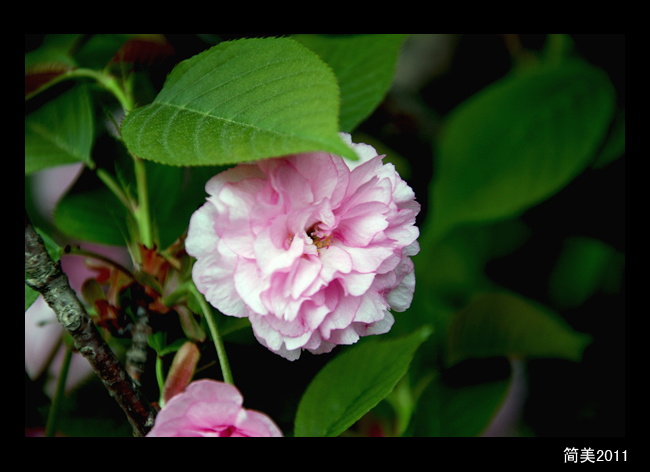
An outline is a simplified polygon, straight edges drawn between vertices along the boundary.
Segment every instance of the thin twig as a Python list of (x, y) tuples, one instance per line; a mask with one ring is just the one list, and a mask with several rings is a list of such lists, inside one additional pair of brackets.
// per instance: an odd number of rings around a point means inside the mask
[(61, 271), (60, 264), (53, 261), (47, 252), (40, 236), (34, 231), (27, 213), (25, 210), (25, 262), (26, 284), (43, 295), (44, 299), (56, 314), (58, 320), (70, 334), (78, 351), (87, 359), (108, 390), (125, 412), (134, 430), (134, 436), (144, 436), (153, 426), (156, 413), (148, 400), (144, 397), (92, 323), (85, 309), (70, 286), (66, 275)]

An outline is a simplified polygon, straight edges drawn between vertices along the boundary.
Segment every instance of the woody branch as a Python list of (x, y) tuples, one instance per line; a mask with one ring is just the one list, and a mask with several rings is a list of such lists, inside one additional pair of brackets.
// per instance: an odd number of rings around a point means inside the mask
[(37, 234), (32, 226), (28, 215), (25, 210), (25, 262), (26, 284), (43, 295), (44, 299), (56, 314), (58, 321), (70, 334), (78, 351), (86, 358), (109, 392), (125, 412), (136, 436), (144, 436), (153, 426), (156, 412), (145, 397), (141, 393), (131, 378), (121, 365), (115, 355), (92, 323), (85, 309), (70, 286), (66, 275), (62, 271), (59, 262), (55, 263), (46, 251), (41, 237)]

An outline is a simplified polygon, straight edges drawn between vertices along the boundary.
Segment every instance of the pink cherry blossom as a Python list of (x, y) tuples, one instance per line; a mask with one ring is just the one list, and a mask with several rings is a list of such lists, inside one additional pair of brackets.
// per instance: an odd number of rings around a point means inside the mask
[(234, 386), (221, 382), (206, 379), (195, 381), (189, 384), (184, 392), (173, 397), (157, 415), (153, 429), (148, 433), (146, 437), (283, 437), (282, 432), (268, 416), (259, 412), (242, 408), (243, 400), (242, 395)]
[(349, 135), (341, 135), (360, 157), (359, 161), (349, 161), (329, 153), (319, 152), (263, 160), (253, 164), (240, 164), (213, 177), (206, 183), (207, 201), (191, 218), (186, 244), (187, 253), (197, 258), (193, 271), (193, 279), (198, 289), (214, 307), (226, 315), (249, 318), (255, 335), (261, 344), (287, 359), (296, 360), (305, 349), (317, 354), (329, 352), (338, 344), (354, 344), (360, 336), (387, 333), (395, 321), (389, 309), (400, 312), (410, 307), (415, 285), (412, 257), (419, 251), (415, 218), (420, 209), (412, 189), (402, 180), (392, 164), (384, 164), (372, 146), (352, 143)]

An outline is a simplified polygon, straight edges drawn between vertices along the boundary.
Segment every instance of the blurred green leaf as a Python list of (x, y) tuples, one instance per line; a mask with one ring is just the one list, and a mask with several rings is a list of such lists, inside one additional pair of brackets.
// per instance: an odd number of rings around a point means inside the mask
[(295, 41), (285, 38), (245, 39), (221, 43), (179, 64), (169, 75), (161, 91), (152, 104), (132, 111), (122, 122), (122, 136), (130, 151), (142, 158), (164, 164), (180, 166), (214, 165), (243, 162), (290, 154), (321, 150), (356, 159), (356, 154), (338, 136), (339, 92), (335, 76), (316, 54)]
[(625, 110), (618, 112), (615, 118), (607, 140), (598, 155), (595, 161), (591, 166), (595, 168), (601, 168), (612, 162), (625, 154)]
[(84, 42), (74, 53), (74, 57), (81, 67), (86, 67), (92, 69), (101, 70), (105, 68), (107, 64), (113, 57), (120, 47), (133, 35), (129, 34), (94, 34), (87, 38)]
[(485, 429), (491, 420), (498, 411), (507, 394), (510, 383), (509, 379), (493, 381), (459, 387), (451, 387), (445, 383), (437, 376), (424, 392), (413, 417), (414, 425), (414, 435), (418, 437), (476, 437)]
[(305, 34), (292, 37), (316, 52), (332, 69), (338, 79), (341, 95), (340, 127), (342, 131), (349, 132), (370, 115), (383, 99), (391, 85), (400, 48), (407, 35), (399, 34), (339, 35), (335, 36)]
[(38, 64), (57, 63), (65, 64), (68, 66), (73, 67), (77, 65), (71, 56), (71, 52), (74, 46), (80, 38), (81, 34), (45, 34), (41, 45), (36, 49), (25, 54), (25, 69), (27, 70)]
[(590, 336), (576, 332), (560, 318), (549, 310), (519, 296), (507, 293), (484, 293), (474, 297), (467, 306), (454, 317), (449, 332), (448, 364), (452, 365), (470, 358), (484, 358), (502, 356), (526, 358), (531, 357), (544, 357), (563, 358), (580, 362), (584, 348), (592, 341)]
[(167, 341), (167, 332), (163, 331), (157, 331), (147, 337), (147, 344), (156, 352), (159, 357), (163, 357), (171, 353), (178, 351), (188, 340), (185, 338), (180, 338), (168, 344)]
[[(175, 208), (180, 197), (185, 176), (185, 169), (180, 167), (164, 166), (146, 160), (147, 184), (150, 206), (150, 213), (161, 248), (169, 247), (187, 228), (190, 215), (177, 214)], [(131, 181), (135, 186), (135, 180)]]
[(431, 328), (423, 327), (408, 336), (384, 341), (373, 339), (351, 348), (328, 363), (314, 378), (305, 392), (298, 407), (295, 422), (295, 436), (312, 437), (337, 436), (353, 424), (388, 395), (406, 372), (416, 350), (431, 333)]
[(86, 86), (75, 86), (66, 92), (49, 101), (25, 117), (25, 174), (50, 167), (78, 162), (83, 162), (93, 168), (90, 153), (93, 141), (93, 113), (92, 106)]
[(554, 194), (582, 171), (594, 157), (613, 116), (615, 92), (605, 72), (584, 62), (572, 61), (554, 65), (543, 64), (524, 73), (510, 75), (489, 86), (457, 107), (449, 117), (439, 143), (436, 174), (432, 189), (433, 228), (439, 237), (455, 225), (466, 222), (493, 220), (518, 214)]
[[(146, 166), (151, 218), (153, 222), (155, 236), (161, 248), (166, 248), (185, 232), (189, 224), (189, 220), (194, 211), (205, 202), (206, 193), (204, 189), (206, 181), (224, 168), (211, 166), (189, 169), (162, 165), (147, 161)], [(91, 173), (85, 171), (79, 180), (59, 203), (55, 212), (55, 223), (59, 229), (67, 235), (78, 239), (112, 245), (124, 245), (129, 236), (126, 208), (113, 194), (110, 190)], [(118, 161), (119, 179), (127, 188), (134, 189), (136, 185), (131, 162)]]
[(188, 343), (187, 339), (181, 338), (179, 339), (178, 339), (172, 343), (166, 346), (158, 352), (158, 355), (162, 357), (167, 356), (165, 355), (178, 351), (187, 341)]
[(48, 34), (43, 37), (42, 44), (36, 49), (25, 54), (25, 100), (29, 99), (62, 78), (64, 74), (77, 66), (77, 64), (71, 56), (71, 52), (77, 43), (81, 35), (77, 34)]
[(110, 245), (123, 245), (128, 241), (129, 233), (126, 224), (127, 212), (124, 206), (112, 192), (91, 172), (85, 170), (70, 190), (59, 202), (55, 210), (54, 217), (55, 224), (60, 231), (69, 236), (80, 240)]
[(156, 331), (158, 332), (153, 333), (147, 337), (147, 342), (150, 347), (160, 356), (166, 344), (166, 332), (160, 331)]
[(555, 305), (561, 308), (572, 308), (580, 305), (602, 288), (607, 293), (617, 293), (620, 287), (624, 265), (624, 256), (605, 243), (591, 238), (575, 237), (566, 240), (561, 254), (551, 275), (549, 283), (549, 294)]
[(491, 291), (495, 285), (485, 274), (485, 266), (488, 261), (508, 254), (525, 242), (530, 235), (530, 231), (519, 218), (513, 218), (508, 220), (456, 227), (440, 240), (434, 241), (432, 228), (428, 227), (422, 230), (419, 239), (421, 250), (419, 254), (413, 257), (416, 276), (416, 287), (412, 304), (407, 317), (401, 317), (393, 330), (400, 330), (414, 323), (424, 324), (430, 323), (437, 327), (433, 336), (446, 337), (446, 326), (458, 310), (465, 306), (477, 291)]

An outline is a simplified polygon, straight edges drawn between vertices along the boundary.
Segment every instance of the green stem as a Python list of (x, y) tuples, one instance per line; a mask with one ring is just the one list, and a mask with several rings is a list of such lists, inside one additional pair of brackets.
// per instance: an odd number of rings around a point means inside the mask
[(134, 108), (134, 103), (130, 97), (120, 85), (116, 77), (111, 74), (101, 71), (83, 68), (75, 68), (77, 69), (72, 69), (61, 76), (61, 80), (69, 78), (82, 77), (89, 77), (95, 79), (102, 86), (113, 94), (120, 103), (126, 114)]
[(149, 249), (153, 248), (153, 240), (149, 209), (149, 204), (145, 164), (143, 160), (133, 155), (138, 195), (138, 206), (135, 213), (140, 235), (140, 242)]
[(122, 189), (113, 178), (110, 174), (103, 169), (97, 167), (96, 174), (97, 176), (113, 193), (122, 203), (127, 209), (131, 211), (133, 207), (129, 199)]
[(159, 404), (160, 408), (164, 408), (164, 401), (163, 397), (164, 383), (165, 382), (163, 370), (163, 365), (162, 358), (159, 354), (156, 359), (156, 365), (155, 365), (157, 381), (159, 388)]
[(217, 352), (224, 380), (228, 384), (234, 385), (233, 379), (225, 349), (220, 335), (211, 309), (202, 294), (200, 294), (194, 284), (189, 284), (189, 289), (200, 305), (212, 336)]
[(72, 352), (69, 347), (66, 346), (63, 362), (57, 383), (56, 389), (49, 412), (48, 418), (45, 431), (45, 437), (53, 437), (55, 430), (56, 419), (60, 406), (63, 395), (64, 397), (65, 386), (70, 365), (72, 356)]
[[(149, 211), (149, 205), (147, 189), (146, 171), (144, 162), (133, 154), (138, 195), (138, 203), (137, 208), (133, 209), (128, 198), (107, 172), (98, 169), (97, 176), (107, 185), (126, 207), (133, 210), (140, 234), (140, 242), (147, 248), (153, 248), (153, 239)], [(130, 94), (131, 80), (127, 81), (126, 85), (129, 90), (123, 88), (116, 77), (106, 72), (83, 68), (73, 69), (65, 74), (65, 78), (80, 77), (87, 77), (94, 78), (102, 86), (113, 94), (127, 115), (135, 106)]]
[[(133, 154), (134, 164), (138, 194), (138, 205), (134, 212), (138, 227), (140, 236), (140, 241), (146, 248), (153, 248), (153, 241), (150, 217), (147, 185), (145, 165), (143, 161)], [(134, 108), (134, 103), (131, 97), (130, 91), (126, 91), (120, 84), (117, 78), (110, 74), (90, 69), (79, 68), (81, 69), (74, 69), (71, 73), (77, 76), (85, 76), (95, 78), (100, 84), (114, 95), (121, 105), (126, 115)], [(109, 177), (107, 173), (98, 173), (98, 177), (100, 177), (127, 207), (130, 208), (130, 203), (128, 199), (115, 183)], [(126, 86), (130, 86), (131, 82), (129, 80)]]

